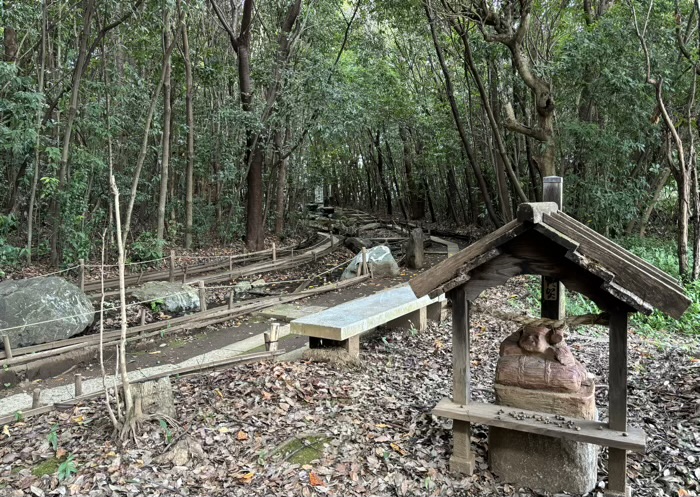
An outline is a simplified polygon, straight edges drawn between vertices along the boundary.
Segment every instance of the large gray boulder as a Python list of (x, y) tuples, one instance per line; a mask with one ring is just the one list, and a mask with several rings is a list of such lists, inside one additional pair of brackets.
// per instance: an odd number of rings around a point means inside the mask
[[(380, 277), (395, 276), (399, 274), (399, 267), (392, 255), (389, 247), (382, 245), (371, 248), (367, 252), (367, 263), (374, 276)], [(346, 268), (341, 276), (341, 280), (353, 278), (357, 276), (359, 268), (362, 263), (362, 253), (358, 253), (353, 259)]]
[(190, 286), (177, 283), (172, 283), (164, 281), (153, 281), (145, 283), (139, 287), (131, 290), (131, 294), (139, 301), (144, 302), (152, 302), (158, 304), (162, 311), (171, 313), (192, 311), (199, 309), (200, 305), (198, 290)]
[[(75, 285), (59, 277), (41, 277), (23, 280), (8, 280), (0, 283), (0, 333), (8, 336), (12, 347), (20, 347), (49, 342), (68, 338), (82, 332), (93, 323), (95, 310), (89, 298)], [(31, 325), (40, 322), (44, 324)]]

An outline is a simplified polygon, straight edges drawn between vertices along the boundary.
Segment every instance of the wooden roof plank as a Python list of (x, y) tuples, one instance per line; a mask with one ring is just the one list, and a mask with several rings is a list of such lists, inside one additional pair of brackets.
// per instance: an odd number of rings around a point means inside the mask
[[(607, 270), (615, 274), (615, 285), (624, 288), (628, 297), (630, 293), (635, 295), (642, 301), (648, 303), (674, 318), (679, 319), (690, 304), (690, 300), (684, 295), (682, 289), (676, 284), (668, 284), (668, 277), (660, 278), (656, 276), (656, 271), (651, 271), (648, 263), (636, 264), (627, 256), (628, 252), (623, 249), (611, 251), (602, 240), (607, 240), (589, 228), (581, 229), (569, 222), (572, 218), (565, 219), (559, 214), (552, 216), (544, 215), (544, 224), (570, 238), (576, 239), (579, 244), (578, 253), (600, 265)], [(624, 299), (628, 304), (630, 299)], [(591, 232), (596, 234), (592, 237)]]
[[(662, 280), (670, 287), (674, 287), (680, 292), (684, 291), (677, 280), (655, 266), (610, 240), (574, 218), (561, 212), (559, 212), (550, 217), (564, 222), (586, 236), (611, 252), (625, 259), (629, 259), (628, 263), (641, 267), (648, 273), (654, 275), (657, 279)], [(544, 217), (545, 223), (549, 220)]]
[(499, 228), (454, 255), (442, 261), (435, 266), (412, 279), (410, 285), (417, 297), (421, 297), (428, 294), (438, 287), (460, 275), (460, 271), (464, 265), (470, 262), (474, 259), (512, 239), (531, 228), (520, 221), (514, 220)]

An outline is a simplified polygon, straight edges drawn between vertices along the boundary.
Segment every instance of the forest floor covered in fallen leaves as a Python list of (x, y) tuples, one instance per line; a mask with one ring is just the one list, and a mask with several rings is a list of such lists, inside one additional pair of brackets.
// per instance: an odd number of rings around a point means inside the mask
[[(379, 332), (363, 341), (361, 366), (345, 367), (309, 362), (258, 363), (204, 375), (172, 379), (179, 424), (166, 429), (158, 420), (141, 425), (139, 438), (117, 446), (102, 403), (96, 401), (69, 412), (56, 412), (7, 425), (0, 436), (0, 496), (44, 495), (211, 496), (427, 496), (540, 495), (533, 491), (498, 482), (487, 466), (487, 427), (475, 426), (472, 434), (478, 469), (471, 477), (456, 477), (447, 471), (451, 447), (451, 421), (432, 417), (431, 410), (439, 400), (451, 394), (451, 333), (449, 320), (424, 332), (399, 331)], [(700, 367), (698, 342), (686, 337), (669, 337), (661, 343), (630, 333), (629, 384), (630, 422), (642, 427), (648, 434), (647, 454), (630, 454), (628, 475), (636, 496), (687, 496), (700, 494)], [(516, 326), (476, 313), (472, 320), (472, 385), (474, 399), (493, 402), (492, 386), (499, 344)], [(595, 375), (600, 419), (607, 417), (607, 330), (590, 327), (574, 330), (567, 340), (578, 359)], [(527, 287), (521, 277), (480, 297), (481, 308), (512, 308), (513, 302), (526, 300)], [(606, 480), (606, 451), (599, 458), (599, 488), (589, 495), (601, 495)], [(60, 482), (58, 466), (70, 456), (77, 472)]]

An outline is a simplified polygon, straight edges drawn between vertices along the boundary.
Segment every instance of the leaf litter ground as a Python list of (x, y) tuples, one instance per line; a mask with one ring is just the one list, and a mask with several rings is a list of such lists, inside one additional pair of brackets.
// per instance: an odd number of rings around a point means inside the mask
[[(541, 495), (534, 491), (498, 482), (487, 466), (487, 427), (474, 426), (472, 438), (478, 469), (471, 477), (457, 477), (447, 472), (451, 447), (451, 422), (430, 415), (431, 408), (451, 391), (451, 334), (449, 321), (421, 333), (408, 331), (379, 332), (363, 341), (361, 366), (353, 368), (306, 362), (257, 363), (210, 374), (173, 380), (179, 427), (156, 422), (143, 425), (138, 440), (117, 448), (100, 402), (80, 406), (70, 412), (56, 412), (8, 425), (0, 436), (0, 496), (42, 495), (213, 496), (417, 496)], [(636, 496), (691, 496), (700, 493), (700, 382), (700, 364), (694, 354), (698, 345), (686, 338), (652, 343), (631, 332), (629, 366), (630, 423), (642, 426), (648, 434), (647, 454), (630, 454), (628, 475)], [(472, 320), (472, 396), (479, 401), (493, 401), (492, 386), (499, 344), (516, 326), (478, 313)], [(607, 416), (607, 339), (603, 328), (586, 328), (573, 332), (568, 340), (575, 354), (596, 377), (598, 406), (602, 420)], [(482, 308), (504, 308), (525, 299), (527, 291), (522, 279), (516, 279), (480, 298)], [(63, 461), (71, 454), (78, 473), (59, 482), (56, 464), (47, 465), (45, 461)], [(600, 497), (606, 481), (606, 451), (599, 459), (599, 487), (588, 495)], [(52, 429), (57, 435), (57, 449), (50, 442)]]

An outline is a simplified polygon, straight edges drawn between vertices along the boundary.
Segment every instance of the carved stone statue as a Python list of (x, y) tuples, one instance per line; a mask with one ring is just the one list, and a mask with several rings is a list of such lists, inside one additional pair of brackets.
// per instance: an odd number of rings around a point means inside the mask
[(554, 330), (543, 326), (525, 325), (502, 341), (500, 348), (500, 356), (496, 369), (496, 384), (515, 386), (522, 388), (559, 392), (578, 392), (583, 385), (590, 385), (585, 367), (575, 359), (566, 343), (560, 330)]

